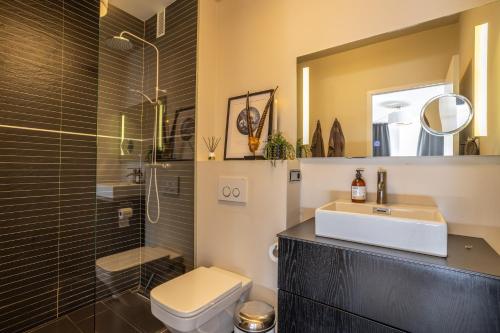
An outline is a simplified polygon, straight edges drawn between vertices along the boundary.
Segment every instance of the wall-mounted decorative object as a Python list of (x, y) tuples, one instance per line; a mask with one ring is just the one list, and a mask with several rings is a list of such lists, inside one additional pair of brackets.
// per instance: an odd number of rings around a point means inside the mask
[(317, 123), (316, 128), (313, 135), (311, 147), (311, 153), (312, 157), (325, 157), (325, 153), (324, 144), (321, 126), (320, 120), (318, 120)]
[(209, 152), (208, 160), (215, 160), (215, 152), (221, 139), (220, 137), (218, 138), (217, 138), (213, 136), (207, 138), (203, 137), (202, 138), (205, 144), (207, 149)]
[(295, 159), (295, 149), (292, 144), (290, 144), (282, 134), (283, 133), (278, 132), (270, 136), (264, 148), (264, 158), (271, 161), (272, 165), (275, 166), (277, 160), (291, 160)]
[(183, 108), (176, 110), (174, 120), (168, 138), (167, 150), (168, 156), (165, 160), (189, 161), (194, 159), (195, 117), (195, 109), (194, 105), (189, 107)]
[(342, 128), (337, 118), (335, 119), (330, 132), (328, 144), (328, 157), (344, 157), (345, 153), (345, 138), (343, 134)]
[(463, 155), (480, 155), (479, 142), (479, 138), (477, 137), (468, 137), (464, 145), (463, 149), (464, 151), (460, 154)]
[(224, 160), (231, 160), (256, 159), (263, 159), (264, 145), (260, 142), (261, 134), (266, 138), (272, 134), (273, 114), (273, 99), (275, 90), (268, 90), (229, 98), (228, 103), (225, 143)]

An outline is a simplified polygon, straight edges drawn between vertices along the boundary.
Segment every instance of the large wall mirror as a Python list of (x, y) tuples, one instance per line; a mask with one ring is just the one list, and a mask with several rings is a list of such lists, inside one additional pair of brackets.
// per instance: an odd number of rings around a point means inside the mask
[(485, 155), (500, 155), (500, 0), (489, 4), (403, 30), (371, 38), (298, 58), (298, 137), (309, 149), (303, 151), (309, 157), (427, 156)]

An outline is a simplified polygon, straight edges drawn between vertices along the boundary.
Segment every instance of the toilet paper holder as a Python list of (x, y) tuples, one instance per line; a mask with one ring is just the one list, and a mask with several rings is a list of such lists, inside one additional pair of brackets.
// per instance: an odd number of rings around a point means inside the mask
[(131, 217), (132, 217), (133, 213), (133, 209), (129, 207), (125, 208), (122, 208), (118, 209), (118, 217), (121, 221), (123, 219), (127, 219)]
[(276, 263), (278, 262), (279, 250), (278, 242), (274, 242), (269, 248), (268, 253), (270, 260)]
[(125, 207), (127, 208), (119, 208), (118, 211), (118, 227), (121, 228), (130, 226), (129, 218), (131, 218), (133, 214), (133, 209), (129, 207)]

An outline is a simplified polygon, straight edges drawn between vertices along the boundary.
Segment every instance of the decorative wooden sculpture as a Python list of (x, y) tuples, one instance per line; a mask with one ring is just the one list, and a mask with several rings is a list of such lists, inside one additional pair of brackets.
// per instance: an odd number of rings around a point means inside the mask
[(278, 85), (273, 91), (270, 96), (266, 104), (258, 125), (257, 129), (254, 135), (252, 124), (250, 112), (249, 93), (247, 93), (246, 106), (247, 123), (248, 131), (248, 142), (249, 150), (254, 154), (254, 156), (260, 145), (260, 141), (262, 132), (267, 115), (272, 104), (274, 100), (275, 93), (278, 89)]

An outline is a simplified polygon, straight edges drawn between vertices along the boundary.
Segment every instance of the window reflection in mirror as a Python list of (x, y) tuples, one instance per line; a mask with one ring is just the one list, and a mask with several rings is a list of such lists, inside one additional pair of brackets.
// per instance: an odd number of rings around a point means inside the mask
[[(372, 156), (448, 156), (453, 155), (453, 137), (434, 138), (422, 128), (420, 121), (421, 110), (428, 100), (438, 95), (451, 92), (453, 88), (451, 84), (442, 83), (433, 85), (390, 92), (375, 93), (371, 95), (372, 133)], [(436, 124), (438, 120), (434, 117), (430, 119)], [(436, 116), (435, 112), (430, 114)]]
[[(334, 120), (338, 119), (344, 139), (346, 157), (379, 156), (448, 156), (461, 155), (472, 152), (482, 155), (500, 155), (500, 57), (500, 0), (493, 3), (407, 29), (337, 47), (302, 57), (298, 59), (298, 138), (310, 143), (317, 143), (318, 136), (316, 132), (318, 120), (322, 130), (321, 136), (326, 152), (332, 139)], [(456, 135), (435, 136), (424, 130), (420, 124), (420, 112), (426, 102), (433, 97), (445, 93), (461, 94), (470, 100), (476, 112), (473, 121)], [(446, 132), (466, 117), (464, 111), (456, 103), (446, 109), (441, 105), (441, 114), (428, 112), (427, 121), (436, 128)], [(309, 95), (309, 117), (303, 118), (303, 70), (308, 67)], [(464, 147), (473, 140), (478, 149), (470, 150)], [(310, 124), (305, 131), (302, 124)], [(303, 138), (304, 133), (308, 133), (309, 138)]]

